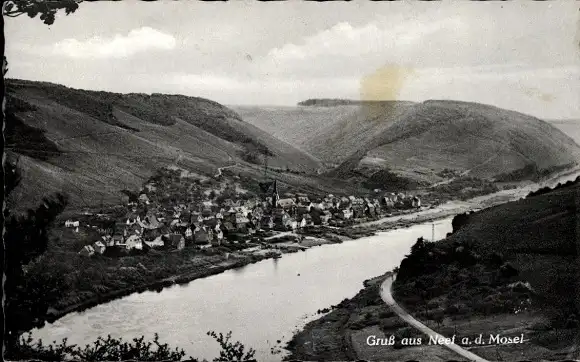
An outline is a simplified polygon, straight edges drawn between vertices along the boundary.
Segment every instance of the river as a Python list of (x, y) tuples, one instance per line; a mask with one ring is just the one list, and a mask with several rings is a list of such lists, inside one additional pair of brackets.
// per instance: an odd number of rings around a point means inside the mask
[[(162, 342), (184, 349), (192, 357), (212, 359), (219, 353), (219, 345), (205, 333), (211, 330), (225, 333), (232, 330), (232, 338), (254, 348), (259, 361), (280, 361), (286, 352), (271, 354), (272, 349), (278, 350), (285, 345), (295, 331), (300, 329), (309, 321), (317, 318), (316, 311), (337, 304), (344, 299), (353, 297), (363, 286), (362, 281), (382, 274), (397, 266), (419, 236), (431, 239), (433, 229), (437, 240), (443, 238), (451, 231), (451, 217), (436, 221), (418, 224), (405, 228), (381, 232), (369, 237), (311, 248), (306, 251), (285, 255), (280, 259), (270, 259), (202, 279), (195, 280), (185, 285), (176, 285), (158, 292), (147, 292), (132, 295), (97, 306), (82, 312), (72, 313), (42, 328), (31, 331), (34, 338), (42, 338), (44, 342), (59, 341), (66, 337), (70, 343), (83, 345), (108, 334), (128, 340), (143, 335), (150, 338), (157, 332)], [(577, 168), (574, 172), (565, 172), (546, 182), (475, 198), (466, 202), (449, 202), (436, 209), (454, 213), (463, 212), (499, 197), (501, 203), (518, 199), (541, 186), (553, 187), (557, 183), (575, 179), (580, 173)], [(414, 214), (402, 217), (412, 219)]]
[[(280, 259), (270, 259), (202, 279), (195, 280), (186, 285), (169, 287), (159, 292), (147, 292), (132, 295), (77, 313), (67, 315), (53, 323), (32, 331), (33, 337), (42, 338), (44, 342), (59, 341), (65, 337), (72, 343), (83, 345), (108, 334), (128, 340), (142, 335), (151, 338), (156, 331), (163, 342), (182, 348), (191, 356), (210, 360), (218, 354), (219, 345), (205, 334), (210, 330), (225, 333), (232, 330), (232, 338), (256, 349), (258, 361), (280, 361), (286, 351), (272, 355), (271, 348), (279, 350), (291, 337), (294, 331), (304, 326), (308, 321), (317, 318), (316, 311), (352, 297), (363, 287), (362, 281), (384, 273), (396, 267), (418, 237), (423, 236), (431, 240), (433, 223), (424, 223), (401, 229), (378, 233), (374, 236), (312, 248), (303, 252), (285, 255)], [(451, 218), (435, 221), (435, 239), (443, 238), (451, 229)]]

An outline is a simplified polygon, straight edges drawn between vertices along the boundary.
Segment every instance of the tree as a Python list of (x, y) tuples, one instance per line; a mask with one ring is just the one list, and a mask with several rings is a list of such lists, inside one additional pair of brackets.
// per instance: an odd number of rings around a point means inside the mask
[(52, 25), (54, 22), (56, 13), (60, 10), (64, 10), (67, 15), (71, 14), (76, 11), (83, 0), (9, 0), (3, 2), (3, 15), (9, 17), (17, 17), (25, 14), (34, 19), (38, 15), (45, 25)]
[(415, 256), (420, 254), (425, 248), (425, 240), (423, 237), (419, 237), (416, 242), (411, 248), (411, 255)]
[(216, 332), (211, 331), (207, 333), (207, 334), (215, 339), (219, 343), (221, 348), (219, 357), (216, 358), (212, 361), (217, 362), (246, 362), (257, 361), (254, 357), (255, 353), (255, 350), (251, 348), (247, 351), (245, 350), (245, 346), (239, 342), (234, 343), (230, 342), (232, 331), (228, 332), (225, 336), (221, 333), (217, 334)]
[(468, 213), (463, 213), (455, 216), (452, 221), (452, 234), (455, 233), (469, 222), (469, 217)]
[[(4, 251), (8, 256), (4, 262), (4, 272), (6, 277), (3, 291), (5, 299), (5, 315), (4, 336), (8, 348), (15, 346), (21, 333), (35, 326), (38, 321), (45, 318), (50, 302), (57, 297), (61, 275), (54, 275), (50, 278), (41, 279), (28, 277), (24, 267), (37, 259), (46, 251), (48, 244), (48, 229), (67, 204), (67, 196), (58, 193), (44, 198), (42, 204), (35, 209), (29, 209), (25, 214), (14, 214), (7, 206), (4, 211)], [(21, 179), (16, 163), (8, 161), (4, 165), (4, 179), (6, 196), (15, 189)]]

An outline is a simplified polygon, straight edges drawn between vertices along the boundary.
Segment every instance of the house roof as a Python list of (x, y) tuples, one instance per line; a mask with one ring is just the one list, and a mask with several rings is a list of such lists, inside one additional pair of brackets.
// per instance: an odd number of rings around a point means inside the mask
[(91, 245), (87, 245), (83, 247), (80, 252), (85, 251), (89, 252), (90, 253), (95, 251), (93, 247)]
[(286, 199), (279, 199), (278, 202), (279, 205), (284, 207), (286, 206), (290, 206), (295, 205), (295, 201), (293, 199), (289, 198), (284, 198)]
[(168, 235), (168, 239), (173, 243), (174, 242), (179, 242), (183, 236), (180, 234), (174, 234), (176, 233)]
[(228, 231), (235, 230), (235, 228), (231, 222), (228, 221), (226, 222), (221, 226)]

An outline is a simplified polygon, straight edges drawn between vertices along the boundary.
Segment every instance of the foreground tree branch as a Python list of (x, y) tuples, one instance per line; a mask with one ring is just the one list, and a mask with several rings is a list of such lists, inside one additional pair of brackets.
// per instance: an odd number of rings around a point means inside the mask
[(54, 23), (56, 14), (59, 10), (64, 10), (67, 15), (71, 14), (76, 11), (83, 0), (8, 0), (3, 2), (3, 15), (9, 17), (17, 17), (25, 14), (32, 18), (38, 17), (47, 25), (51, 25)]

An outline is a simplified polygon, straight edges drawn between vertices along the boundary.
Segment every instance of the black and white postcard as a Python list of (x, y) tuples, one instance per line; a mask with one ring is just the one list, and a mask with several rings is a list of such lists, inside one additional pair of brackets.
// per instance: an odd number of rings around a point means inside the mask
[(13, 361), (431, 361), (559, 361), (580, 359), (580, 6), (577, 1), (167, 1), (3, 0), (4, 62), (4, 207), (3, 358)]

